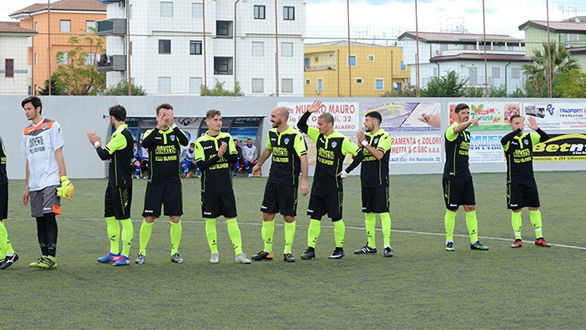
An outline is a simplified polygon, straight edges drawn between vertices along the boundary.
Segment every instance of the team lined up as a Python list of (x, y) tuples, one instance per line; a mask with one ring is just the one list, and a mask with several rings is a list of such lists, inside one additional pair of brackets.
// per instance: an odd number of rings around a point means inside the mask
[[(317, 128), (307, 126), (309, 116), (322, 110), (322, 102), (315, 101), (297, 123), (299, 131), (288, 125), (289, 108), (277, 107), (271, 111), (272, 128), (268, 133), (266, 146), (252, 172), (258, 174), (266, 159), (273, 157), (260, 211), (264, 213), (261, 234), (264, 244), (263, 249), (251, 257), (255, 260), (273, 260), (274, 217), (279, 212), (285, 220), (283, 261), (295, 262), (292, 250), (296, 227), (298, 191), (304, 196), (309, 194), (307, 148), (302, 132), (316, 144), (316, 165), (307, 213), (310, 218), (306, 249), (301, 258), (307, 260), (316, 258), (316, 245), (320, 234), (322, 217), (327, 215), (333, 221), (335, 248), (329, 259), (344, 258), (343, 178), (361, 163), (362, 210), (364, 214), (367, 243), (354, 254), (376, 254), (376, 214), (380, 217), (383, 236), (383, 255), (392, 258), (389, 186), (389, 162), (391, 136), (380, 127), (383, 117), (377, 112), (366, 113), (364, 122), (365, 132), (357, 131), (358, 147), (347, 137), (334, 130), (334, 117), (326, 112), (319, 115)], [(75, 189), (67, 177), (62, 151), (64, 138), (59, 124), (42, 116), (42, 103), (38, 97), (28, 97), (21, 103), (30, 124), (23, 132), (22, 151), (26, 158), (26, 188), (23, 197), (23, 205), (31, 204), (32, 216), (36, 218), (41, 257), (29, 266), (45, 269), (56, 269), (57, 224), (54, 216), (61, 214), (60, 197), (71, 198)], [(171, 262), (184, 263), (179, 251), (182, 234), (183, 205), (179, 155), (181, 146), (188, 146), (188, 137), (175, 125), (172, 105), (162, 104), (156, 108), (156, 127), (143, 133), (142, 146), (148, 150), (150, 172), (145, 197), (138, 252), (135, 264), (146, 263), (147, 249), (155, 220), (163, 214), (170, 219)], [(219, 263), (216, 223), (220, 215), (225, 218), (236, 262), (246, 264), (252, 262), (243, 252), (230, 166), (237, 162), (237, 152), (231, 135), (222, 131), (221, 111), (209, 110), (206, 114), (207, 132), (195, 141), (194, 159), (201, 172), (201, 206), (210, 253), (210, 263)], [(100, 159), (110, 162), (108, 180), (104, 201), (104, 213), (111, 250), (96, 261), (121, 266), (130, 264), (129, 256), (134, 234), (130, 213), (132, 198), (132, 164), (134, 139), (126, 124), (126, 110), (120, 104), (109, 108), (110, 123), (114, 131), (106, 146), (94, 131), (87, 134)], [(470, 140), (469, 126), (478, 124), (477, 120), (471, 120), (468, 105), (460, 104), (456, 108), (457, 120), (445, 132), (446, 158), (443, 179), (444, 197), (447, 210), (445, 214), (446, 251), (454, 251), (453, 236), (457, 209), (462, 205), (466, 213), (466, 222), (470, 236), (470, 249), (485, 251), (489, 248), (479, 242), (472, 177), (469, 170), (468, 155)], [(514, 114), (510, 119), (513, 131), (502, 138), (502, 142), (507, 160), (507, 204), (512, 211), (512, 224), (516, 239), (511, 247), (521, 247), (521, 208), (529, 207), (538, 246), (549, 247), (542, 234), (538, 194), (532, 167), (532, 144), (547, 140), (547, 134), (538, 128), (534, 119), (529, 119), (530, 125), (537, 133), (523, 133), (524, 119)], [(9, 240), (4, 224), (0, 220), (0, 254), (6, 256), (0, 263), (0, 268), (5, 269), (18, 260)], [(2, 162), (0, 166), (0, 219), (6, 219), (8, 196), (4, 145), (0, 143)], [(349, 154), (355, 158), (346, 169), (342, 169), (345, 157)]]

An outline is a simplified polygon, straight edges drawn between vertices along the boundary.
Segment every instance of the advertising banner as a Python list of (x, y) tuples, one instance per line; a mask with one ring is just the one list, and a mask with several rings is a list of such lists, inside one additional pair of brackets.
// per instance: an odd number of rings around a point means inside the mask
[[(361, 122), (359, 104), (355, 102), (329, 102), (327, 101), (323, 103), (322, 107), (318, 113), (311, 116), (308, 121), (308, 125), (316, 127), (319, 114), (328, 112), (334, 116), (334, 129), (341, 131), (356, 131), (362, 127)], [(301, 116), (305, 113), (312, 102), (302, 102), (298, 103), (288, 102), (279, 102), (278, 106), (286, 107), (290, 109), (289, 120), (289, 124), (295, 127)]]
[(586, 134), (550, 134), (550, 139), (546, 142), (535, 145), (533, 149), (535, 161), (586, 161)]
[(471, 134), (470, 148), (469, 153), (469, 163), (505, 162), (504, 153), (500, 141), (503, 135), (501, 134)]
[[(479, 119), (479, 127), (470, 126), (469, 131), (510, 130), (509, 119), (513, 114), (521, 114), (521, 103), (509, 102), (511, 103), (503, 102), (490, 102), (486, 103), (472, 103), (468, 104), (470, 108), (470, 119)], [(456, 117), (455, 108), (457, 104), (454, 103), (449, 105), (450, 117), (450, 124), (456, 121)]]
[(390, 158), (390, 163), (437, 163), (441, 162), (441, 145), (443, 140), (440, 135), (434, 134), (420, 134), (418, 135), (392, 135), (392, 142)]
[(524, 111), (526, 116), (532, 116), (536, 118), (540, 127), (545, 130), (551, 129), (568, 130), (586, 130), (586, 102), (582, 103), (555, 103), (551, 104), (545, 103), (528, 103), (524, 103)]
[(372, 111), (376, 111), (380, 113), (382, 117), (381, 127), (388, 131), (439, 131), (441, 124), (441, 103), (419, 102), (388, 102), (386, 103), (361, 103), (362, 115)]

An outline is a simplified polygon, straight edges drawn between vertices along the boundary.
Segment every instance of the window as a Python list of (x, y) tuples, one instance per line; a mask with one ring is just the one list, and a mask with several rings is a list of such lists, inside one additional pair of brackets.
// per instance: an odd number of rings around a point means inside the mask
[(233, 58), (231, 57), (214, 57), (214, 74), (221, 75), (232, 75), (233, 73)]
[(448, 50), (449, 46), (448, 44), (440, 44), (440, 49), (441, 51)]
[(404, 62), (405, 61), (401, 61), (400, 65), (400, 69), (403, 71), (407, 70), (406, 69), (406, 66)]
[(202, 18), (203, 16), (203, 7), (202, 3), (192, 3), (192, 18)]
[(6, 78), (10, 78), (14, 77), (14, 59), (10, 59), (6, 58), (5, 61), (5, 76)]
[(375, 60), (375, 56), (373, 55), (368, 55), (367, 57), (367, 61), (372, 62), (376, 61)]
[(190, 94), (195, 94), (199, 95), (201, 91), (202, 82), (202, 78), (198, 77), (190, 77), (189, 85), (190, 87)]
[(171, 54), (171, 40), (167, 40), (161, 39), (159, 41), (158, 39), (159, 49), (159, 54)]
[(361, 78), (356, 78), (355, 81), (356, 84), (363, 84), (363, 79)]
[(71, 21), (69, 20), (61, 20), (60, 23), (60, 32), (70, 32), (71, 30)]
[(264, 79), (260, 78), (252, 78), (252, 93), (264, 93)]
[(232, 21), (216, 21), (216, 36), (219, 37), (232, 37), (233, 34), (232, 29)]
[(160, 17), (173, 17), (173, 2), (166, 2), (162, 1), (160, 4)]
[(266, 17), (266, 7), (263, 5), (254, 5), (254, 19), (265, 19)]
[(356, 66), (356, 56), (349, 56), (348, 59), (348, 65), (353, 67)]
[(317, 90), (319, 91), (323, 90), (323, 79), (319, 78), (321, 79), (317, 79)]
[(92, 20), (90, 21), (86, 21), (86, 32), (95, 32), (97, 31), (96, 22)]
[(282, 42), (281, 45), (281, 56), (284, 57), (293, 57), (293, 43), (289, 42)]
[(501, 73), (500, 67), (494, 67), (491, 69), (492, 73), (492, 78), (495, 79), (500, 79)]
[(469, 76), (468, 81), (470, 85), (476, 85), (478, 84), (477, 79), (477, 68), (475, 67), (470, 67), (469, 70)]
[(378, 78), (379, 79), (375, 79), (375, 89), (378, 90), (383, 90), (384, 88), (384, 79)]
[(287, 78), (283, 78), (281, 81), (281, 92), (284, 93), (293, 93), (293, 79)]
[(202, 55), (202, 41), (196, 40), (190, 40), (190, 55)]
[(38, 22), (35, 22), (34, 25), (34, 31), (38, 31)]
[(306, 79), (305, 81), (305, 85), (311, 85), (311, 80), (310, 79)]
[(283, 20), (295, 20), (295, 7), (291, 6), (284, 6), (283, 9)]
[(264, 55), (264, 42), (254, 42), (253, 40), (252, 45), (252, 56), (259, 57), (265, 56)]
[(94, 53), (85, 53), (85, 57), (84, 64), (87, 65), (94, 65), (95, 60), (96, 56), (96, 54)]
[(34, 56), (34, 65), (37, 65), (37, 53), (35, 53)]
[(66, 52), (58, 52), (57, 55), (57, 64), (68, 64), (68, 53)]
[(567, 36), (567, 40), (570, 42), (579, 41), (579, 35), (577, 34), (568, 34)]
[(520, 79), (520, 68), (516, 67), (512, 67), (514, 68), (511, 68), (511, 79), (515, 79), (516, 80)]
[(308, 68), (310, 65), (310, 59), (308, 58), (304, 58), (304, 67)]
[(171, 91), (171, 77), (158, 77), (158, 92), (161, 93), (170, 93)]

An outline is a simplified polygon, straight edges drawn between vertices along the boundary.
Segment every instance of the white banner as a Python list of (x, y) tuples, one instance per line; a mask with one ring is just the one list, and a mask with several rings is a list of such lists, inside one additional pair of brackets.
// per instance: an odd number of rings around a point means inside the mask
[(469, 155), (469, 163), (476, 163), (499, 162), (505, 162), (504, 153), (500, 141), (503, 135), (504, 134), (479, 134), (473, 133), (471, 137)]
[(442, 137), (437, 134), (402, 135), (398, 135), (392, 134), (392, 142), (390, 158), (390, 163), (439, 163), (441, 160), (441, 151)]
[(549, 129), (562, 130), (586, 130), (586, 102), (582, 103), (535, 103), (525, 102), (523, 109), (526, 116), (532, 116), (536, 118), (540, 128), (546, 131)]
[[(334, 129), (341, 131), (354, 131), (359, 130), (362, 126), (360, 123), (360, 117), (359, 104), (355, 102), (324, 102), (319, 112), (311, 116), (308, 121), (308, 125), (316, 127), (319, 114), (328, 112), (334, 116)], [(300, 118), (306, 111), (313, 102), (302, 102), (298, 103), (288, 102), (279, 102), (277, 106), (281, 106), (290, 108), (289, 123), (292, 126), (296, 126)]]

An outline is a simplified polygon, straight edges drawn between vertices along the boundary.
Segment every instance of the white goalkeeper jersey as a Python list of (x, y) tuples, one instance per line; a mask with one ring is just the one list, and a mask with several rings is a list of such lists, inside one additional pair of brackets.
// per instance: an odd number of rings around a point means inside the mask
[(28, 160), (29, 178), (29, 191), (39, 191), (49, 186), (60, 185), (59, 170), (55, 156), (55, 151), (62, 147), (64, 143), (62, 131), (58, 122), (45, 118), (40, 123), (35, 125), (31, 124), (23, 130), (21, 147), (24, 157)]

